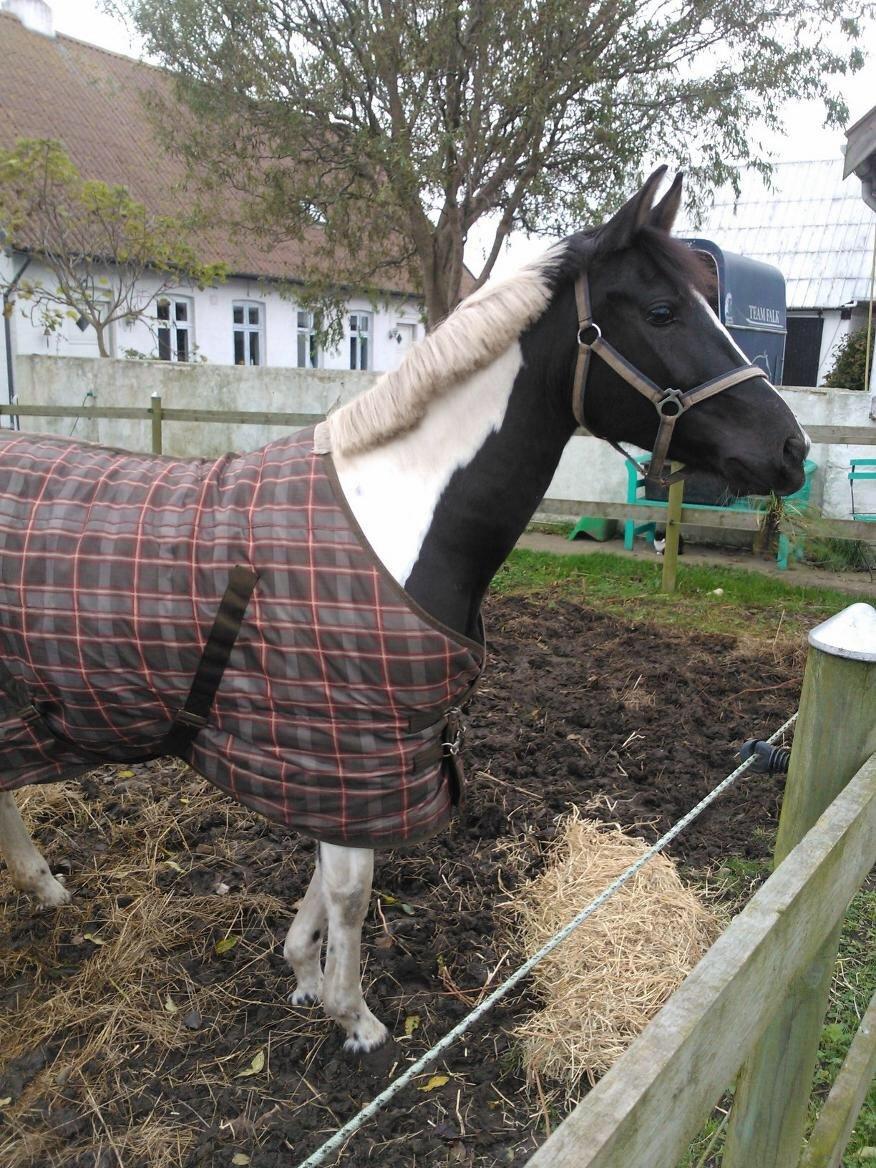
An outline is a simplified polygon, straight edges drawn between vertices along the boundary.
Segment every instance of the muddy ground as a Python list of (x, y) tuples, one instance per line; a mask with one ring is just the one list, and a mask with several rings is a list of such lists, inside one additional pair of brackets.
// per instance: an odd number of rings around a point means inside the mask
[[(506, 906), (517, 884), (537, 871), (557, 818), (575, 803), (591, 816), (632, 827), (651, 841), (734, 767), (734, 752), (744, 737), (768, 735), (796, 707), (802, 660), (787, 649), (629, 624), (562, 600), (506, 598), (491, 601), (487, 614), (491, 653), (488, 670), (471, 714), (466, 805), (451, 831), (412, 851), (378, 857), (373, 903), (364, 932), (369, 1002), (396, 1035), (391, 1047), (363, 1061), (344, 1055), (341, 1034), (313, 1010), (291, 1007), (281, 941), (310, 874), (314, 846), (235, 806), (173, 763), (99, 771), (82, 783), (32, 792), (27, 808), (55, 870), (64, 871), (76, 898), (72, 907), (38, 915), (0, 872), (0, 1161), (6, 1168), (216, 1166), (251, 1163), (255, 1168), (294, 1167), (403, 1068), (450, 1028), (519, 958), (508, 943)], [(545, 1135), (545, 1104), (527, 1086), (510, 1030), (535, 1005), (526, 990), (506, 1000), (434, 1069), (447, 1079), (429, 1090), (429, 1075), (407, 1089), (328, 1163), (393, 1167), (522, 1165)], [(672, 852), (689, 870), (714, 871), (726, 857), (765, 858), (780, 801), (780, 780), (753, 776), (738, 784), (677, 841)]]

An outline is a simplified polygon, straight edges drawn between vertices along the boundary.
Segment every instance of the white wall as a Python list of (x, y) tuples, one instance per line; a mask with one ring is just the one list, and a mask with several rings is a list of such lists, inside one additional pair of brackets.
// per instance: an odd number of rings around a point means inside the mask
[[(16, 378), (21, 403), (80, 405), (87, 393), (99, 405), (147, 407), (153, 392), (160, 393), (164, 408), (234, 409), (323, 413), (333, 405), (347, 400), (373, 383), (373, 374), (340, 370), (303, 370), (167, 363), (154, 361), (96, 360), (31, 356), (17, 359)], [(627, 481), (624, 460), (605, 443), (593, 437), (575, 437), (567, 447), (548, 492), (548, 498), (599, 501), (624, 501)], [(168, 422), (164, 428), (164, 452), (180, 456), (217, 456), (229, 450), (252, 450), (287, 431), (272, 426)], [(780, 392), (804, 427), (815, 425), (870, 426), (876, 435), (876, 420), (869, 415), (876, 405), (868, 394), (838, 390), (783, 388)], [(850, 517), (848, 462), (851, 457), (876, 457), (875, 446), (818, 445), (809, 455), (818, 465), (812, 499), (829, 517)], [(28, 419), (24, 428), (62, 433), (134, 450), (150, 450), (149, 422), (119, 420), (74, 423), (69, 419)]]
[[(192, 308), (191, 335), (197, 358), (218, 365), (234, 365), (232, 306), (234, 301), (251, 300), (264, 306), (264, 365), (286, 368), (297, 366), (297, 306), (257, 280), (233, 278), (216, 287), (201, 290), (183, 287), (168, 292), (191, 300)], [(370, 370), (380, 371), (397, 367), (405, 348), (391, 334), (399, 330), (405, 338), (424, 336), (419, 303), (414, 297), (389, 297), (375, 306), (362, 298), (351, 298), (348, 311), (372, 313)], [(32, 303), (18, 299), (10, 319), (13, 336), (13, 349), (15, 353), (52, 356), (98, 357), (94, 330), (80, 331), (73, 320), (65, 320), (59, 332), (47, 334), (38, 310)], [(157, 357), (157, 342), (154, 333), (154, 308), (147, 317), (129, 324), (117, 321), (111, 328), (111, 352), (120, 358), (128, 350), (135, 350), (146, 357)], [(320, 369), (349, 369), (348, 330), (340, 346), (321, 354)], [(53, 276), (35, 260), (26, 270), (25, 279), (53, 287)], [(3, 257), (0, 274), (5, 280), (22, 264), (23, 256)], [(143, 280), (144, 293), (157, 287), (157, 281)]]

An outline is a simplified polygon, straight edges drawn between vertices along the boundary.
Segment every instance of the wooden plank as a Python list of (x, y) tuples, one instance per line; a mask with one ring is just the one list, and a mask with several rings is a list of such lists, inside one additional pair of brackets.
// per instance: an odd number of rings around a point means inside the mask
[(655, 1019), (605, 1077), (527, 1163), (534, 1168), (673, 1168), (785, 995), (788, 981), (801, 975), (838, 921), (876, 859), (876, 759), (874, 755), (728, 928)]
[[(680, 530), (684, 485), (684, 481), (680, 480), (671, 484), (669, 489), (666, 513), (666, 531), (661, 584), (661, 591), (668, 593), (674, 593), (676, 589), (678, 565)], [(680, 464), (675, 462), (671, 464), (672, 474), (680, 469)]]
[[(805, 425), (806, 431), (809, 435), (813, 444), (865, 445), (876, 445), (876, 423), (869, 425), (856, 426), (828, 425)], [(575, 432), (575, 436), (588, 437), (594, 436), (585, 428), (580, 426)]]
[[(537, 513), (560, 518), (577, 519), (582, 515), (620, 520), (631, 518), (661, 522), (661, 511), (665, 513), (666, 508), (649, 504), (606, 501), (561, 500), (544, 498), (538, 506)], [(692, 526), (725, 530), (757, 531), (763, 515), (757, 512), (732, 510), (712, 510), (695, 506), (683, 506), (681, 520), (682, 528)], [(876, 522), (818, 518), (815, 530), (819, 536), (876, 542)], [(793, 534), (800, 532), (800, 521), (783, 519), (779, 521), (778, 530)]]
[(87, 418), (102, 419), (134, 419), (147, 420), (152, 416), (148, 407), (112, 407), (29, 405), (17, 404), (15, 405), (0, 405), (0, 415), (27, 417)]
[[(812, 966), (788, 994), (741, 1073), (729, 1122), (723, 1160), (724, 1168), (796, 1168), (802, 1145), (813, 1074), (839, 939), (836, 929), (816, 954)], [(857, 660), (814, 644), (809, 651), (777, 838), (775, 858), (777, 863), (790, 853), (876, 746), (876, 660)], [(846, 609), (819, 628), (839, 627), (845, 619)]]
[(821, 1111), (799, 1164), (799, 1168), (840, 1168), (844, 1151), (876, 1072), (876, 993), (874, 995)]
[(270, 425), (296, 427), (303, 427), (314, 424), (324, 419), (325, 415), (321, 413), (285, 412), (232, 410), (206, 410), (175, 408), (164, 408), (163, 415), (166, 420), (236, 424)]
[[(666, 508), (651, 506), (647, 504), (606, 501), (597, 502), (543, 499), (537, 508), (537, 512), (567, 518), (577, 518), (582, 515), (622, 520), (628, 518), (663, 522)], [(759, 528), (760, 518), (758, 513), (743, 511), (708, 510), (702, 508), (683, 506), (681, 520), (682, 526), (692, 525), (716, 528), (754, 531)]]
[(863, 445), (876, 445), (876, 423), (871, 425), (857, 426), (820, 425), (806, 426), (806, 430), (814, 444)]
[[(325, 415), (320, 413), (191, 409), (164, 409), (164, 416), (179, 421), (212, 422), (234, 424), (250, 424), (288, 426), (306, 426), (322, 420)], [(17, 416), (124, 418), (147, 418), (150, 411), (145, 407), (88, 407), (21, 404), (13, 405), (1, 404), (0, 415)], [(808, 426), (807, 430), (814, 444), (826, 444), (876, 446), (876, 424), (869, 426)], [(586, 430), (580, 428), (575, 432), (579, 436), (590, 436)]]
[[(163, 408), (162, 413), (165, 420), (209, 423), (270, 425), (303, 427), (323, 420), (326, 415), (318, 413)], [(139, 407), (112, 407), (33, 405), (18, 404), (14, 405), (0, 405), (0, 415), (28, 417), (87, 417), (101, 419), (138, 419), (149, 420), (152, 415), (151, 408)]]

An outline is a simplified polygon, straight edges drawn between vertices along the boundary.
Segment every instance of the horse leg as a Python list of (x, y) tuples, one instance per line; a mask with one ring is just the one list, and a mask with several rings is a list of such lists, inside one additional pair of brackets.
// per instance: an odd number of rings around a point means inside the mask
[(34, 896), (40, 907), (53, 907), (69, 903), (71, 893), (51, 874), (48, 864), (33, 842), (23, 822), (12, 791), (0, 792), (0, 852), (5, 860), (15, 887)]
[(327, 947), (323, 985), (323, 1003), (326, 1013), (344, 1028), (348, 1036), (344, 1045), (346, 1050), (361, 1052), (373, 1051), (384, 1042), (388, 1035), (386, 1028), (370, 1011), (364, 1001), (361, 984), (361, 931), (369, 902), (373, 873), (373, 850), (323, 844), (321, 850), (322, 891), (327, 909), (328, 923)]
[(327, 910), (323, 893), (321, 868), (318, 850), (315, 871), (293, 922), (288, 931), (284, 946), (284, 956), (296, 975), (297, 985), (289, 1000), (295, 1005), (308, 1005), (317, 1003), (322, 995), (323, 976), (320, 959), (321, 949), (327, 926)]

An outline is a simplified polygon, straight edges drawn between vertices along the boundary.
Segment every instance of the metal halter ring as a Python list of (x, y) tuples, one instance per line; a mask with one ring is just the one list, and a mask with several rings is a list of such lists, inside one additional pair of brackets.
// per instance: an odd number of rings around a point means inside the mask
[[(578, 347), (585, 348), (591, 347), (594, 342), (602, 337), (601, 328), (595, 323), (591, 322), (591, 324), (581, 325), (578, 332)], [(592, 331), (593, 335), (590, 340), (584, 340), (582, 336), (589, 331)]]
[[(667, 389), (661, 399), (655, 403), (655, 407), (658, 413), (663, 417), (676, 418), (685, 410), (686, 406), (683, 397), (683, 391), (675, 389)], [(667, 407), (673, 407), (668, 410)]]

